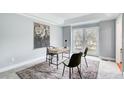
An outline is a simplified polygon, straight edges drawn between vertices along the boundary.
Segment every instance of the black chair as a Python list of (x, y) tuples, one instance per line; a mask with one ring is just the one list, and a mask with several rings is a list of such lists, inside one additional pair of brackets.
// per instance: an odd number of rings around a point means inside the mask
[(64, 66), (62, 76), (64, 75), (65, 66), (68, 67), (69, 67), (69, 78), (71, 78), (71, 68), (72, 70), (72, 74), (73, 72), (73, 68), (76, 67), (77, 67), (80, 77), (80, 79), (81, 77), (82, 79), (81, 72), (78, 66), (81, 62), (81, 60), (82, 52), (78, 53), (76, 53), (72, 55), (70, 60), (65, 60), (67, 61), (63, 62)]
[(84, 55), (83, 55), (87, 68), (88, 66), (86, 58), (88, 50), (88, 47), (86, 47), (84, 53)]
[(49, 59), (49, 67), (52, 62), (52, 60), (55, 55), (54, 53), (50, 53), (49, 50), (51, 48), (56, 48), (53, 46), (49, 46), (48, 48), (47, 46), (46, 55), (46, 63)]

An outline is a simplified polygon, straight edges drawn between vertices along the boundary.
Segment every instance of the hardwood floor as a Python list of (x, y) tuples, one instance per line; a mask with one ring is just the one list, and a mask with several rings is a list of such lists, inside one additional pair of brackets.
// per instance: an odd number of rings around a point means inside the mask
[[(99, 60), (100, 61), (98, 75), (98, 79), (120, 79), (124, 78), (122, 75), (122, 74), (117, 65), (115, 62), (108, 61), (104, 61), (99, 59), (95, 57), (86, 57), (89, 59), (95, 60)], [(0, 73), (0, 78), (3, 79), (19, 79), (19, 78), (16, 74), (16, 72), (22, 69), (29, 67), (30, 66), (24, 66), (22, 67), (21, 67), (17, 69), (15, 69), (8, 71)]]

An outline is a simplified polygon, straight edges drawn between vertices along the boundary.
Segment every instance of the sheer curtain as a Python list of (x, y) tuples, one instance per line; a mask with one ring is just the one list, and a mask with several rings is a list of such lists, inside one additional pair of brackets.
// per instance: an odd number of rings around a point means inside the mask
[(86, 42), (85, 37), (85, 32), (84, 34), (85, 31), (84, 30), (86, 29), (80, 28), (76, 29), (73, 29), (72, 32), (73, 32), (72, 35), (72, 45), (73, 47), (72, 48), (73, 52), (79, 52), (84, 50), (82, 49), (86, 46), (84, 46), (85, 44), (85, 40)]

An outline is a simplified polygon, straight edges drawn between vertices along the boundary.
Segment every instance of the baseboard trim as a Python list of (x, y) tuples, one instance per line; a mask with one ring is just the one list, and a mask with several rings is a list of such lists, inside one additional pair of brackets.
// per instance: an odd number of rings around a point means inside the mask
[(105, 57), (99, 56), (99, 58), (112, 61), (115, 61), (115, 58)]
[(124, 72), (122, 72), (122, 76), (124, 77)]
[(21, 62), (17, 64), (10, 65), (2, 68), (0, 68), (0, 73), (3, 72), (11, 70), (16, 68), (30, 64), (34, 63), (35, 61), (36, 64), (41, 62), (45, 61), (45, 59), (41, 57), (39, 58), (38, 58), (26, 61), (22, 62)]

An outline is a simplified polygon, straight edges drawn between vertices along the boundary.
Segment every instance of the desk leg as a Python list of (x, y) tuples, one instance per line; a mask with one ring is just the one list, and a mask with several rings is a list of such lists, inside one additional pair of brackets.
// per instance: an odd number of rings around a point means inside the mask
[(53, 62), (53, 55), (51, 55), (51, 65)]
[(62, 53), (62, 60), (63, 58), (63, 51)]
[(51, 56), (49, 54), (49, 67), (51, 63)]
[(57, 70), (58, 68), (58, 62), (59, 58), (58, 57), (58, 53), (57, 56)]

